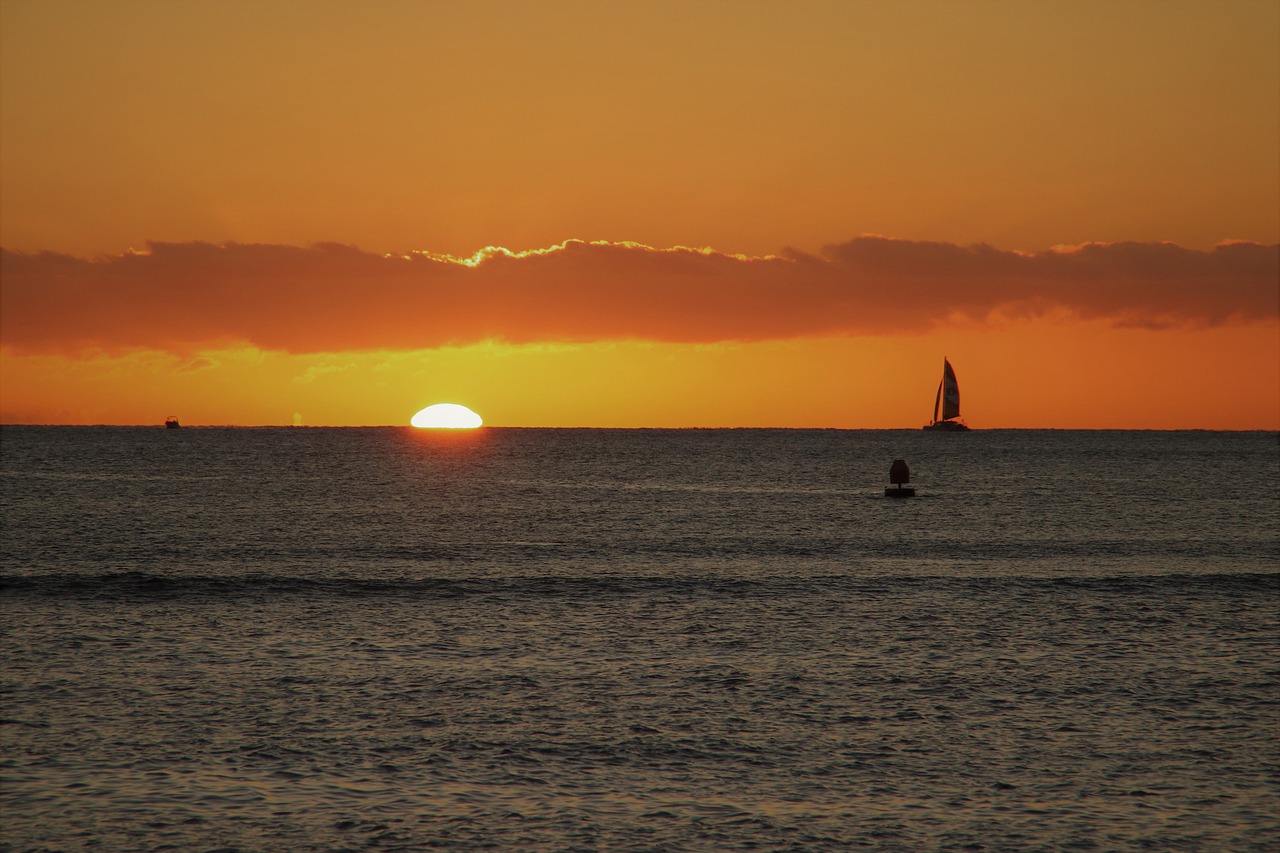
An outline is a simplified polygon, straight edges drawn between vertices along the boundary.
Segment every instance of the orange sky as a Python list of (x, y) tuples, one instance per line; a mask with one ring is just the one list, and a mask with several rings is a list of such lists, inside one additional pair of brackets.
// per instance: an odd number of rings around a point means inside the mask
[(118, 2), (2, 0), (0, 21), (0, 422), (153, 423), (176, 413), (187, 423), (401, 424), (428, 402), (461, 401), (498, 425), (916, 427), (928, 419), (944, 353), (960, 373), (965, 417), (973, 427), (1280, 428), (1280, 5), (1270, 2), (700, 2)]

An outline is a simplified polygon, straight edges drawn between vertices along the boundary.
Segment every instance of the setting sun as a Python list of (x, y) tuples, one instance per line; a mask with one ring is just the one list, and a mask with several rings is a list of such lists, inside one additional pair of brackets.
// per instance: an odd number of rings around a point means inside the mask
[(465, 406), (449, 403), (442, 403), (429, 406), (416, 413), (411, 420), (411, 425), (418, 428), (472, 429), (481, 426), (483, 422), (480, 416)]

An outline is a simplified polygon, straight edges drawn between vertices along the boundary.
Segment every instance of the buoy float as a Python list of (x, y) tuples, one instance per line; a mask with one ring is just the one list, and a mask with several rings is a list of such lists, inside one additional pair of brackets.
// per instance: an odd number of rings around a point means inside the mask
[(911, 488), (904, 488), (905, 484), (910, 482), (910, 472), (906, 461), (902, 459), (895, 459), (890, 468), (889, 478), (892, 485), (885, 488), (885, 497), (915, 497), (915, 490)]

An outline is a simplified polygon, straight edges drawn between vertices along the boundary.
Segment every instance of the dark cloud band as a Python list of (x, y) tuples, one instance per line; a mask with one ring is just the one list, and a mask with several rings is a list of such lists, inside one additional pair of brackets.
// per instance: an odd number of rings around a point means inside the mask
[(187, 352), (205, 346), (244, 342), (264, 349), (297, 352), (416, 349), (494, 339), (512, 342), (641, 339), (677, 342), (747, 341), (828, 335), (868, 335), (924, 331), (952, 316), (1027, 315), (1064, 310), (1082, 317), (1155, 327), (1215, 325), (1280, 317), (1280, 246), (1232, 242), (1204, 252), (1162, 243), (1111, 243), (1024, 254), (977, 246), (861, 237), (814, 254), (789, 251), (779, 256), (750, 258), (692, 249), (655, 249), (634, 244), (568, 242), (552, 249), (521, 253), (493, 250), (466, 261), (425, 254), (386, 257), (335, 244), (300, 247), (269, 245), (153, 244), (148, 251), (88, 261), (63, 255), (4, 253), (0, 261), (0, 342), (18, 352), (153, 349)]

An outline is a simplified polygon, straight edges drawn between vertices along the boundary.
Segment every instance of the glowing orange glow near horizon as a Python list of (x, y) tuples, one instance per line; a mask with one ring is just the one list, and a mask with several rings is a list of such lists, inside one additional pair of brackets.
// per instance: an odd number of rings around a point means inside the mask
[(1280, 89), (1280, 5), (1242, 0), (1133, 1), (1122, 4), (847, 0), (704, 2), (629, 6), (573, 0), (502, 4), (315, 1), (308, 2), (4, 0), (0, 23), (0, 423), (157, 423), (173, 412), (186, 424), (398, 425), (425, 400), (465, 399), (497, 426), (917, 428), (928, 419), (943, 354), (960, 374), (964, 417), (972, 427), (1280, 429)]
[(694, 345), (635, 342), (513, 345), (494, 343), (416, 351), (293, 355), (247, 348), (212, 350), (189, 357), (143, 351), (113, 356), (8, 355), (0, 359), (0, 423), (157, 424), (172, 410), (187, 424), (287, 425), (297, 412), (306, 425), (395, 425), (425, 392), (437, 398), (467, 398), (493, 426), (916, 428), (929, 421), (944, 352), (960, 376), (964, 419), (975, 428), (1277, 429), (1280, 422), (1280, 329), (1273, 324), (1185, 331), (1113, 328), (1104, 323), (1047, 319), (993, 327), (974, 323), (920, 336), (841, 338)]

